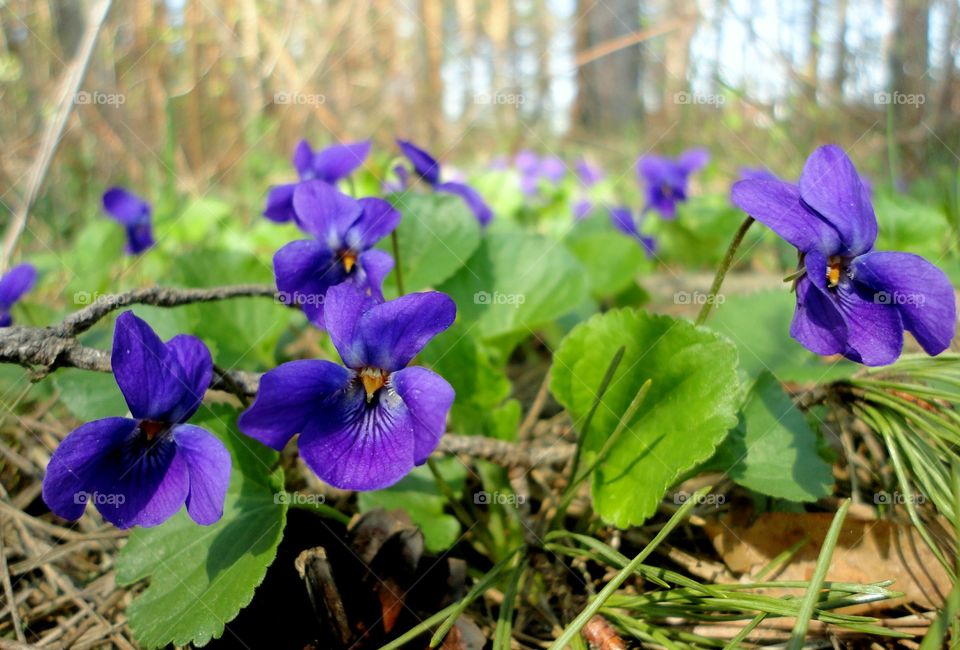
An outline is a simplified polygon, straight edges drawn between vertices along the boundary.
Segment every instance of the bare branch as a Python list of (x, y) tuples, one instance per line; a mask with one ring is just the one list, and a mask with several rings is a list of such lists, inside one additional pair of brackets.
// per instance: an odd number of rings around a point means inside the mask
[(163, 307), (173, 307), (196, 303), (209, 302), (232, 298), (261, 296), (268, 297), (276, 297), (276, 289), (270, 285), (236, 285), (222, 287), (187, 289), (163, 287), (154, 287), (139, 289), (121, 294), (99, 296), (92, 304), (68, 316), (56, 330), (58, 336), (65, 337), (75, 336), (87, 330), (109, 313), (133, 304), (139, 304)]

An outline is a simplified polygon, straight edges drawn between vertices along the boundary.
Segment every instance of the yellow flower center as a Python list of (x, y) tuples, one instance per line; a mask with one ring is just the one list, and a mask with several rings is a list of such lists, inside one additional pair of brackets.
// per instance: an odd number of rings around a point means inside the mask
[(826, 272), (826, 276), (829, 288), (834, 288), (839, 284), (842, 265), (842, 260), (837, 257), (832, 257), (828, 260), (828, 264)]
[(359, 376), (365, 390), (368, 404), (370, 402), (377, 391), (385, 385), (390, 374), (382, 369), (366, 367), (360, 371)]

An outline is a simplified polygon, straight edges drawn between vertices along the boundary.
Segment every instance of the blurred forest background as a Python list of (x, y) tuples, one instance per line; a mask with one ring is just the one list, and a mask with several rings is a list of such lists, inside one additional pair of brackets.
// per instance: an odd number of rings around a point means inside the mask
[[(875, 181), (903, 185), (940, 168), (954, 179), (960, 143), (960, 0), (448, 0), (139, 0), (113, 3), (98, 35), (37, 209), (62, 218), (95, 203), (106, 184), (123, 181), (137, 188), (166, 180), (180, 193), (202, 194), (214, 187), (251, 179), (290, 180), (287, 160), (300, 137), (316, 145), (374, 137), (377, 151), (392, 151), (394, 135), (410, 138), (445, 160), (477, 168), (523, 148), (591, 156), (628, 176), (638, 155), (651, 150), (672, 154), (693, 144), (708, 147), (727, 184), (741, 166), (764, 167), (791, 177), (817, 143), (840, 142)], [(0, 0), (0, 141), (0, 199), (8, 216), (25, 195), (27, 173), (61, 97), (62, 81), (78, 58), (102, 0)], [(249, 200), (255, 216), (266, 187), (258, 184)]]

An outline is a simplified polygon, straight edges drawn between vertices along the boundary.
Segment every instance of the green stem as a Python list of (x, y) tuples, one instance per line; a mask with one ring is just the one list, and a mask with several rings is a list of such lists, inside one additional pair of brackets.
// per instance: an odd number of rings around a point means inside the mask
[(701, 308), (700, 312), (696, 320), (696, 325), (702, 325), (706, 320), (712, 308), (721, 287), (724, 279), (732, 264), (737, 250), (742, 242), (746, 233), (755, 220), (749, 215), (741, 224), (735, 234), (718, 268), (708, 295), (707, 299)]
[(395, 263), (394, 269), (396, 276), (396, 285), (399, 297), (405, 295), (401, 267), (401, 262), (398, 238), (397, 232), (395, 229), (391, 234), (392, 249)]

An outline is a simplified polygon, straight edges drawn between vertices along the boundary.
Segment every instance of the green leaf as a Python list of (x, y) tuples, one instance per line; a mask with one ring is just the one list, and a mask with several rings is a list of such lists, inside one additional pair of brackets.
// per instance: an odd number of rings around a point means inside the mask
[[(436, 286), (451, 276), (467, 262), (480, 243), (480, 227), (476, 219), (460, 197), (442, 193), (426, 194), (411, 192), (391, 195), (387, 198), (403, 215), (396, 231), (400, 253), (400, 267), (405, 293), (413, 292)], [(395, 295), (396, 269), (387, 279), (386, 285), (391, 288), (387, 295)], [(378, 247), (393, 255), (392, 240), (388, 236)]]
[[(423, 533), (426, 547), (430, 552), (439, 553), (449, 549), (460, 538), (461, 526), (455, 517), (444, 513), (445, 499), (441, 494), (431, 473), (426, 466), (416, 468), (398, 483), (386, 489), (358, 493), (358, 503), (362, 513), (380, 507), (389, 510), (404, 510)], [(458, 459), (449, 458), (438, 462), (441, 474), (457, 496), (462, 496), (466, 473), (466, 469)]]
[(128, 413), (128, 408), (112, 374), (92, 372), (74, 369), (63, 368), (51, 377), (60, 394), (60, 399), (70, 412), (80, 420), (87, 421), (109, 417), (121, 417)]
[(283, 471), (270, 469), (277, 461), (277, 453), (237, 432), (235, 425), (236, 410), (226, 407), (203, 408), (196, 424), (216, 433), (227, 446), (233, 459), (233, 469), (222, 520), (206, 528), (193, 522), (183, 510), (159, 527), (135, 530), (117, 560), (117, 582), (125, 586), (150, 576), (150, 586), (126, 609), (130, 626), (138, 643), (145, 647), (156, 648), (172, 644), (182, 646), (192, 643), (201, 646), (222, 635), (226, 624), (248, 604), (274, 558), (283, 532), (287, 507), (284, 500), (277, 502), (276, 495), (283, 490)]
[(772, 372), (780, 381), (800, 381), (819, 382), (849, 376), (856, 368), (855, 364), (842, 359), (825, 359), (810, 352), (788, 335), (796, 303), (796, 296), (789, 291), (789, 284), (785, 284), (783, 290), (769, 290), (746, 295), (726, 296), (723, 302), (717, 305), (708, 322), (709, 327), (726, 336), (737, 345), (740, 355), (740, 368), (748, 379), (757, 378), (764, 371)]
[(519, 420), (519, 404), (513, 400), (507, 401), (512, 389), (504, 369), (494, 365), (490, 351), (475, 339), (461, 322), (434, 338), (420, 354), (419, 359), (447, 380), (455, 390), (455, 399), (451, 412), (451, 429), (463, 434), (508, 438), (516, 432), (516, 424), (513, 420), (514, 414)]
[(610, 361), (621, 346), (626, 347), (623, 359), (594, 416), (583, 443), (583, 465), (588, 467), (645, 381), (653, 381), (648, 394), (625, 431), (593, 474), (593, 506), (605, 521), (621, 527), (639, 524), (653, 514), (666, 489), (683, 473), (711, 456), (730, 428), (735, 426), (738, 390), (736, 348), (726, 340), (705, 328), (698, 328), (688, 321), (652, 315), (639, 310), (622, 309), (595, 316), (569, 333), (555, 355), (551, 388), (558, 401), (569, 410), (576, 429), (585, 419)]
[(579, 222), (564, 241), (566, 245), (586, 271), (591, 294), (598, 298), (612, 296), (634, 285), (636, 276), (643, 270), (649, 268), (651, 264), (641, 246), (636, 240), (613, 229), (605, 220), (597, 218)]
[[(275, 359), (275, 348), (282, 334), (296, 316), (297, 312), (275, 302), (269, 297), (249, 297), (197, 304), (177, 308), (185, 312), (183, 317), (193, 319), (196, 325), (192, 333), (214, 346), (217, 354), (216, 361), (221, 367), (249, 366), (253, 363), (263, 368), (273, 367)], [(174, 267), (177, 280), (189, 287), (205, 287), (222, 285), (227, 277), (230, 283), (273, 283), (272, 269), (256, 258), (231, 251), (207, 251), (191, 252), (179, 258)]]
[(165, 234), (180, 244), (194, 244), (209, 241), (216, 233), (216, 229), (219, 223), (230, 216), (232, 209), (230, 205), (222, 200), (209, 196), (204, 196), (190, 202), (180, 215), (171, 220), (169, 227), (165, 228)]
[(716, 457), (709, 462), (710, 467), (726, 472), (737, 483), (762, 494), (794, 501), (813, 501), (830, 495), (833, 484), (832, 467), (818, 454), (818, 436), (772, 374), (763, 372), (748, 395), (742, 411), (743, 420), (740, 427), (725, 441)]
[(449, 293), (457, 303), (459, 316), (480, 337), (488, 339), (516, 331), (526, 334), (530, 329), (563, 315), (587, 297), (587, 283), (583, 268), (562, 244), (539, 235), (519, 231), (508, 233), (490, 233), (464, 267), (438, 289)]

